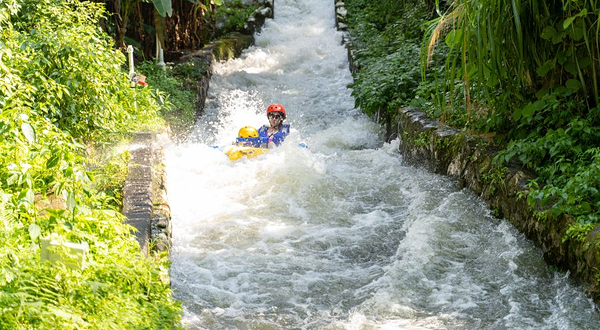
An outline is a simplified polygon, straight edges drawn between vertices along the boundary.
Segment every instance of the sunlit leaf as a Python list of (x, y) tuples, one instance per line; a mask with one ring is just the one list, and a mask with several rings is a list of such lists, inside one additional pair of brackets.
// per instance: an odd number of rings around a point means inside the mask
[(570, 17), (566, 19), (565, 20), (563, 23), (563, 28), (566, 30), (576, 18), (575, 15), (574, 17)]
[(68, 210), (72, 211), (74, 208), (76, 204), (75, 199), (75, 195), (73, 192), (69, 192), (67, 198), (67, 202), (66, 200)]
[(32, 189), (28, 189), (25, 196), (25, 200), (31, 204), (33, 204), (35, 200), (35, 195)]
[(37, 224), (31, 223), (28, 229), (31, 240), (34, 241), (40, 236), (41, 232), (41, 229)]
[(572, 23), (577, 17), (582, 17), (587, 15), (587, 9), (585, 8), (583, 8), (578, 14), (572, 17), (567, 18), (563, 23), (563, 28), (566, 30)]
[(21, 124), (21, 130), (26, 139), (31, 143), (34, 143), (36, 138), (34, 129), (33, 128), (29, 123), (25, 123), (25, 122)]

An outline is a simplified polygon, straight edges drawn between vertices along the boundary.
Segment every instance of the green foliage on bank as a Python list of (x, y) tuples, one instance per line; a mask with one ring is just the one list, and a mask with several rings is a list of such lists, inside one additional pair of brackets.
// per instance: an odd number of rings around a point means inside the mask
[[(176, 139), (187, 135), (195, 123), (199, 106), (196, 99), (198, 83), (206, 74), (208, 69), (207, 64), (203, 59), (192, 57), (188, 60), (174, 63), (170, 62), (161, 68), (153, 60), (143, 61), (135, 66), (137, 71), (147, 77), (146, 81), (155, 92), (155, 98), (161, 105), (160, 115), (166, 122)], [(245, 25), (252, 13), (259, 8), (259, 1), (247, 1), (234, 0), (215, 3), (214, 17), (217, 22), (218, 33), (215, 35), (225, 36), (232, 32), (241, 32), (245, 30)]]
[(169, 62), (162, 68), (158, 66), (152, 61), (145, 61), (136, 66), (136, 70), (147, 77), (146, 81), (152, 89), (156, 90), (155, 96), (157, 101), (162, 104), (160, 115), (166, 122), (175, 136), (185, 136), (193, 126), (197, 117), (196, 110), (197, 105), (196, 100), (197, 86), (198, 82), (206, 72), (207, 68), (205, 63), (199, 60), (192, 60), (175, 65)]
[(215, 14), (215, 18), (220, 35), (224, 35), (231, 32), (236, 32), (243, 31), (246, 23), (253, 12), (259, 8), (258, 1), (250, 1), (252, 2), (237, 0), (232, 1), (224, 1), (221, 6), (216, 7)]
[[(357, 105), (368, 115), (379, 115), (385, 123), (394, 120), (395, 109), (410, 104), (413, 100), (429, 102), (433, 83), (424, 82), (421, 76), (420, 61), (420, 52), (422, 35), (419, 28), (425, 21), (428, 15), (428, 8), (420, 1), (407, 1), (399, 3), (391, 1), (378, 2), (363, 0), (344, 1), (349, 14), (347, 18), (355, 50), (355, 63), (360, 69), (355, 75), (355, 80), (350, 86)], [(427, 75), (436, 74), (438, 70)]]
[[(497, 143), (505, 149), (496, 159), (501, 166), (514, 161), (537, 173), (539, 177), (531, 183), (527, 199), (540, 219), (551, 219), (564, 213), (577, 221), (564, 238), (582, 239), (600, 220), (600, 119), (598, 81), (600, 70), (600, 7), (596, 1), (586, 0), (536, 1), (483, 1), (461, 0), (447, 1), (421, 0), (385, 1), (345, 0), (350, 31), (359, 50), (357, 57), (361, 69), (351, 86), (358, 105), (368, 114), (385, 113), (384, 119), (393, 120), (397, 107), (416, 106), (444, 122), (476, 133), (496, 133)], [(415, 60), (414, 50), (420, 46), (420, 63)], [(422, 74), (418, 79), (414, 74), (416, 67), (420, 67)]]
[[(162, 329), (179, 328), (181, 308), (171, 297), (168, 281), (168, 260), (159, 256), (147, 258), (141, 256), (138, 244), (120, 212), (120, 181), (124, 176), (124, 164), (127, 160), (127, 152), (115, 148), (114, 144), (126, 138), (132, 132), (157, 128), (163, 125), (156, 93), (150, 88), (131, 88), (124, 56), (113, 48), (113, 41), (101, 31), (99, 21), (103, 14), (102, 6), (93, 2), (70, 0), (7, 0), (0, 2), (0, 319), (0, 329)], [(63, 262), (50, 262), (41, 259), (41, 240), (55, 233), (58, 240), (88, 244), (89, 250), (84, 268), (71, 268)], [(68, 259), (69, 251), (59, 249), (56, 253)]]

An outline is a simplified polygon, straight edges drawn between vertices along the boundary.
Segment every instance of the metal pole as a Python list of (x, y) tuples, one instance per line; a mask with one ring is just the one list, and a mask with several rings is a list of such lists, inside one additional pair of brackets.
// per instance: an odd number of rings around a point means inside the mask
[(135, 74), (134, 68), (133, 47), (132, 45), (128, 45), (127, 48), (128, 57), (129, 61), (129, 78), (131, 82), (131, 86), (134, 87), (135, 87), (135, 83), (133, 80), (133, 78)]

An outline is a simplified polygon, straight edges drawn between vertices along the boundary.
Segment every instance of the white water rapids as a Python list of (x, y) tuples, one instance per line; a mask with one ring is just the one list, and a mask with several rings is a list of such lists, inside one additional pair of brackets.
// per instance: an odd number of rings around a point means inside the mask
[[(212, 78), (205, 112), (189, 140), (167, 146), (167, 186), (173, 219), (172, 282), (174, 297), (184, 304), (184, 323), (187, 329), (592, 329), (600, 326), (600, 317), (581, 289), (572, 283), (565, 274), (552, 271), (543, 262), (541, 252), (505, 221), (493, 218), (483, 203), (470, 191), (459, 189), (453, 180), (405, 165), (397, 151), (397, 141), (383, 144), (381, 128), (356, 109), (347, 85), (352, 82), (340, 33), (335, 30), (333, 0), (276, 0), (275, 19), (267, 21), (254, 46), (246, 50), (240, 58), (217, 64)], [(230, 162), (222, 152), (210, 146), (231, 144), (241, 126), (267, 124), (265, 110), (271, 102), (285, 105), (292, 131), (283, 146), (257, 158)], [(307, 142), (309, 149), (298, 147), (298, 142)]]

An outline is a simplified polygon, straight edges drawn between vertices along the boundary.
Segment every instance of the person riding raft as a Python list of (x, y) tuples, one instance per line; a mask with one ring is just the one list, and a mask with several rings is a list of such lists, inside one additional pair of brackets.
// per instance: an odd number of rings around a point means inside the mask
[(267, 109), (267, 117), (269, 122), (269, 126), (265, 125), (259, 128), (258, 133), (261, 140), (267, 148), (273, 148), (281, 145), (289, 133), (290, 129), (290, 124), (283, 124), (283, 122), (286, 118), (286, 111), (282, 104), (271, 104)]
[(279, 104), (271, 104), (266, 111), (270, 126), (264, 125), (258, 130), (251, 126), (244, 126), (239, 130), (238, 135), (234, 144), (241, 147), (266, 148), (273, 148), (280, 145), (285, 139), (289, 133), (290, 129), (290, 125), (281, 123), (285, 120), (286, 111), (284, 107)]

